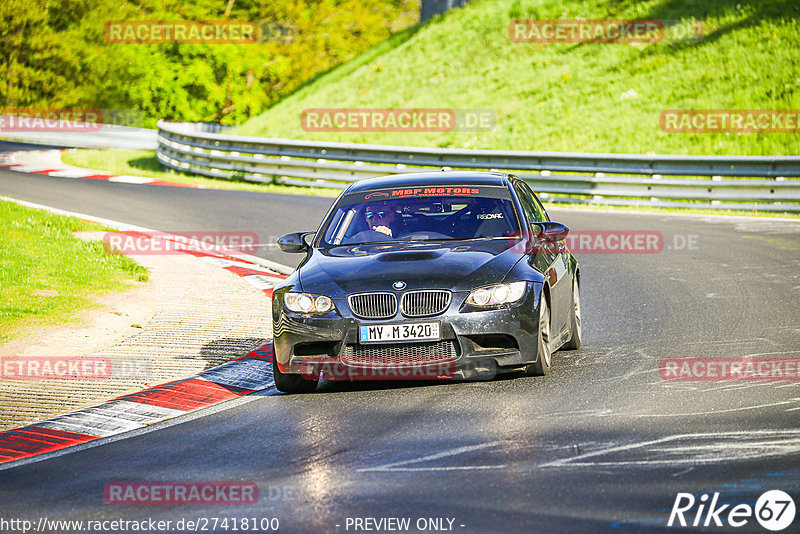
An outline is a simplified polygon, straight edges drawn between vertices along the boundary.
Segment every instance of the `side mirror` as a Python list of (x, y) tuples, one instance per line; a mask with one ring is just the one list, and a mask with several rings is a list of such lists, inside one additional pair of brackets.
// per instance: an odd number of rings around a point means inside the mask
[(278, 246), (281, 251), (288, 253), (303, 253), (308, 251), (310, 247), (308, 243), (305, 240), (305, 236), (313, 234), (316, 232), (296, 232), (285, 235), (278, 239)]
[(532, 224), (532, 229), (535, 233), (537, 226), (540, 230), (534, 235), (535, 239), (540, 242), (555, 242), (564, 240), (567, 236), (570, 230), (564, 225), (556, 222), (542, 222)]

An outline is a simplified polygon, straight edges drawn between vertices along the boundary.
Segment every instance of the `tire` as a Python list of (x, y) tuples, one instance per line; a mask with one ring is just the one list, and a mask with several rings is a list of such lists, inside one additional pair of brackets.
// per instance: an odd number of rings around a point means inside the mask
[(526, 366), (525, 373), (528, 376), (542, 376), (548, 374), (551, 366), (552, 353), (551, 348), (550, 334), (551, 330), (550, 325), (550, 314), (549, 305), (545, 297), (544, 290), (540, 296), (539, 317), (539, 321), (537, 339), (537, 361)]
[(580, 349), (582, 342), (581, 310), (580, 303), (580, 288), (576, 277), (573, 282), (572, 307), (572, 313), (570, 327), (571, 335), (569, 341), (563, 346), (567, 350), (576, 350)]
[(289, 374), (281, 372), (276, 361), (275, 357), (273, 357), (273, 373), (275, 385), (278, 390), (282, 392), (291, 394), (308, 393), (315, 391), (318, 381), (309, 379), (299, 374)]

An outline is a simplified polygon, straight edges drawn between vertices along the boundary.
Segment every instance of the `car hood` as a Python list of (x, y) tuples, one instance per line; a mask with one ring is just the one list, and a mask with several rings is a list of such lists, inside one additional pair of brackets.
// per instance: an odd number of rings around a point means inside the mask
[(455, 291), (464, 291), (489, 284), (502, 282), (506, 275), (521, 257), (519, 247), (508, 239), (448, 242), (447, 244), (418, 242), (335, 247), (327, 249), (315, 249), (299, 270), (300, 283), (303, 291), (338, 297), (364, 291), (392, 291), (394, 282), (401, 281), (406, 284), (405, 290), (422, 288), (447, 289)]

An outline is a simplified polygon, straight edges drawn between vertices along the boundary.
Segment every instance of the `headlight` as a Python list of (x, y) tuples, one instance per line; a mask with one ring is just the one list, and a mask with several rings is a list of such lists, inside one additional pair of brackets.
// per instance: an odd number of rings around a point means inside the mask
[(525, 295), (527, 284), (524, 280), (505, 284), (500, 284), (476, 289), (471, 292), (467, 299), (466, 303), (473, 306), (482, 307), (496, 306), (515, 303), (521, 299)]
[(298, 313), (309, 314), (322, 314), (331, 311), (334, 307), (332, 300), (326, 296), (301, 293), (288, 292), (284, 294), (284, 304), (288, 310)]

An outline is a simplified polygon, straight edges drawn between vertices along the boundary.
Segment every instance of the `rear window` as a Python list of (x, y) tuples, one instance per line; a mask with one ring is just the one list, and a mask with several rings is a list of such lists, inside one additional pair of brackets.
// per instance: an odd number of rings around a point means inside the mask
[(515, 235), (518, 231), (517, 219), (509, 191), (504, 187), (468, 186), (461, 187), (445, 186), (421, 186), (408, 189), (389, 189), (349, 194), (342, 198), (322, 231), (320, 246), (325, 247), (408, 240), (417, 241), (459, 240), (505, 238)]

